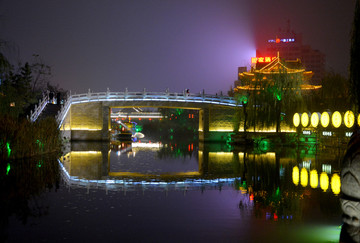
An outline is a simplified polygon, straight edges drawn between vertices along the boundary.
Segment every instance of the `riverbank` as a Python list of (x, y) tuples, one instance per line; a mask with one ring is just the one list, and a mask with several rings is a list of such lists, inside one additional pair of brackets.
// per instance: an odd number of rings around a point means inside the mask
[(33, 123), (25, 119), (15, 119), (10, 116), (0, 116), (0, 159), (15, 159), (26, 158), (41, 155), (52, 153), (56, 153), (61, 151), (61, 144), (60, 133), (55, 118), (49, 117)]
[(297, 140), (297, 134), (295, 133), (287, 133), (265, 132), (248, 132), (244, 133), (244, 132), (233, 134), (231, 136), (231, 140), (232, 144), (237, 145), (246, 145), (250, 146), (257, 145), (264, 143), (266, 141), (273, 144), (277, 146), (296, 146)]
[(345, 136), (323, 136), (319, 133), (313, 133), (309, 134), (290, 132), (291, 133), (261, 132), (251, 132), (245, 133), (241, 132), (243, 133), (232, 134), (230, 143), (235, 150), (246, 150), (256, 148), (262, 151), (266, 151), (284, 148), (304, 148), (310, 149), (341, 148), (346, 148), (349, 138)]

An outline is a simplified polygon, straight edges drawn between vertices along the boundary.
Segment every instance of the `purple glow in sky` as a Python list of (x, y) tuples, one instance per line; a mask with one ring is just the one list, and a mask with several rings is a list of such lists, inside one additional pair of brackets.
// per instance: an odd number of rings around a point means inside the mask
[(237, 78), (237, 67), (249, 65), (251, 56), (255, 55), (256, 45), (276, 32), (278, 28), (286, 25), (286, 20), (290, 19), (294, 31), (303, 33), (304, 43), (322, 51), (327, 55), (328, 66), (339, 72), (346, 73), (349, 57), (349, 35), (353, 14), (354, 0), (341, 1), (335, 0), (323, 1), (251, 0), (143, 0), (125, 1), (65, 0), (59, 1), (37, 0), (0, 0), (0, 38), (15, 43), (19, 50), (19, 57), (22, 62), (29, 61), (34, 53), (39, 54), (45, 63), (52, 66), (53, 77), (52, 82), (65, 89), (83, 93), (89, 89), (96, 91), (105, 91), (107, 87), (114, 91), (122, 91), (127, 87), (129, 91), (140, 91), (144, 88), (150, 91), (164, 91), (167, 87), (172, 92), (180, 92), (187, 87), (192, 92), (199, 92), (204, 88), (206, 93), (226, 92)]

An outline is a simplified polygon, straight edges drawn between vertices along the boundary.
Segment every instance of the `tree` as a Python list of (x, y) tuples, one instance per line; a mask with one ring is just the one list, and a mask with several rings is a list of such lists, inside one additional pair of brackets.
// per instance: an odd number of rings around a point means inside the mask
[(308, 108), (315, 102), (315, 106), (311, 110), (315, 110), (319, 111), (325, 109), (323, 108), (329, 109), (334, 111), (337, 110), (346, 110), (350, 106), (348, 81), (345, 77), (340, 74), (330, 71), (324, 77), (322, 83), (322, 87), (321, 91), (320, 100), (313, 102), (312, 103), (308, 102)]
[(235, 93), (234, 94), (234, 90), (232, 86), (230, 86), (230, 88), (227, 93), (229, 97), (234, 97)]
[(32, 105), (36, 103), (41, 96), (44, 90), (48, 88), (48, 83), (42, 83), (49, 77), (50, 73), (43, 70), (47, 70), (45, 65), (38, 63), (29, 64), (27, 61), (23, 66), (19, 66), (17, 70), (12, 66), (8, 67), (10, 65), (5, 57), (0, 52), (0, 58), (4, 59), (0, 63), (4, 63), (6, 65), (0, 66), (1, 75), (0, 92), (0, 114), (9, 114), (15, 117), (17, 117), (22, 114), (28, 114)]
[[(9, 71), (11, 67), (11, 65), (9, 61), (4, 54), (3, 50), (6, 45), (7, 45), (6, 42), (0, 39), (0, 77), (1, 77)], [(0, 83), (1, 85), (1, 81)]]
[(245, 93), (247, 94), (234, 94), (234, 97), (238, 105), (241, 105), (242, 107), (243, 112), (241, 112), (241, 110), (240, 108), (236, 109), (235, 115), (234, 118), (234, 131), (237, 132), (238, 132), (240, 125), (240, 118), (242, 115), (240, 114), (243, 113), (244, 120), (243, 129), (245, 134), (247, 131), (248, 124), (247, 123), (248, 114), (247, 111), (247, 106), (250, 93)]
[(51, 67), (48, 65), (44, 64), (44, 62), (40, 56), (34, 53), (33, 57), (34, 59), (30, 67), (32, 71), (33, 75), (31, 89), (32, 87), (32, 92), (44, 92), (47, 87), (51, 77)]
[(357, 107), (357, 112), (360, 113), (360, 0), (357, 0), (356, 2), (353, 22), (351, 34), (351, 38), (350, 61), (350, 76), (349, 81), (350, 79), (351, 95), (353, 103), (355, 103)]
[(302, 109), (304, 105), (300, 86), (304, 80), (301, 72), (297, 73), (288, 73), (286, 69), (278, 67), (280, 68), (269, 75), (264, 76), (264, 74), (256, 71), (251, 79), (247, 81), (252, 83), (252, 88), (248, 90), (248, 99), (246, 112), (248, 119), (249, 125), (254, 127), (254, 132), (258, 128), (264, 128), (272, 126), (276, 126), (276, 132), (280, 132), (280, 125), (283, 119), (287, 119), (287, 122), (291, 123), (291, 116), (286, 116), (286, 114), (292, 114), (294, 111)]
[[(285, 115), (294, 113), (294, 111), (302, 109), (303, 105), (303, 100), (301, 90), (301, 85), (303, 82), (303, 77), (301, 72), (295, 73), (289, 73), (284, 69), (279, 69), (279, 73), (273, 73), (272, 78), (273, 82), (268, 82), (268, 87), (266, 87), (267, 91), (273, 96), (273, 100), (275, 108), (274, 114), (276, 123), (276, 132), (280, 132), (280, 127), (281, 121), (285, 118), (292, 118), (292, 116), (287, 116)], [(271, 97), (268, 98), (271, 100)]]
[(0, 111), (4, 114), (10, 114), (16, 117), (25, 112), (30, 105), (37, 102), (37, 99), (33, 95), (30, 88), (32, 77), (32, 73), (29, 64), (25, 63), (18, 73), (14, 73), (13, 71), (9, 71), (5, 78), (0, 86), (1, 98), (0, 104), (1, 104)]

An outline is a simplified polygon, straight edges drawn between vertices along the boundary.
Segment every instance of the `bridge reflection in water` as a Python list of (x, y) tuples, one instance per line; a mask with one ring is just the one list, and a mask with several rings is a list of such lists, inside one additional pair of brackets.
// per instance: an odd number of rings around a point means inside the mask
[[(233, 153), (215, 152), (207, 152), (204, 156), (204, 150), (199, 148), (193, 144), (189, 144), (185, 146), (186, 153), (179, 157), (179, 145), (175, 144), (147, 143), (118, 143), (76, 142), (71, 144), (71, 150), (59, 159), (65, 181), (71, 186), (91, 187), (120, 190), (129, 190), (141, 187), (144, 189), (177, 189), (186, 190), (190, 189), (210, 187), (226, 185), (233, 185), (236, 180), (241, 180), (239, 173), (229, 173), (226, 171), (221, 171), (219, 166), (214, 166), (214, 163), (223, 163), (223, 167), (228, 167), (227, 164), (234, 164), (233, 159), (228, 160), (229, 157), (233, 157)], [(213, 161), (210, 166), (213, 169), (217, 169), (217, 174), (209, 173), (209, 165), (209, 161)], [(117, 158), (122, 158), (120, 163)]]
[(340, 167), (339, 159), (342, 155), (335, 150), (325, 151), (301, 151), (301, 149), (288, 149), (284, 151), (231, 151), (226, 146), (214, 144), (186, 144), (182, 146), (174, 144), (150, 143), (125, 143), (73, 142), (67, 153), (59, 159), (65, 181), (71, 186), (92, 187), (115, 190), (156, 189), (167, 190), (171, 189), (180, 190), (220, 188), (225, 185), (232, 186), (244, 193), (255, 196), (260, 195), (262, 191), (275, 191), (280, 187), (282, 191), (289, 190), (301, 193), (309, 189), (320, 190), (326, 193), (330, 193), (336, 196), (340, 191), (339, 171)]

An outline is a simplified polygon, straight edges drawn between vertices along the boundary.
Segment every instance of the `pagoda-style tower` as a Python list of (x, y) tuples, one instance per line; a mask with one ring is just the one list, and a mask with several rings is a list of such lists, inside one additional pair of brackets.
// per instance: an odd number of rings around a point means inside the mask
[(292, 60), (282, 60), (278, 52), (277, 57), (272, 58), (271, 62), (262, 62), (261, 60), (257, 61), (254, 67), (252, 67), (250, 72), (244, 71), (246, 72), (239, 73), (239, 81), (240, 85), (235, 86), (234, 91), (238, 93), (242, 93), (243, 91), (258, 90), (259, 91), (265, 87), (274, 83), (273, 79), (277, 75), (286, 75), (288, 79), (300, 80), (300, 88), (302, 91), (309, 90), (316, 90), (321, 88), (321, 85), (310, 85), (309, 82), (313, 75), (313, 71), (306, 71), (303, 67), (301, 63), (300, 59)]

